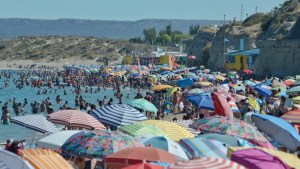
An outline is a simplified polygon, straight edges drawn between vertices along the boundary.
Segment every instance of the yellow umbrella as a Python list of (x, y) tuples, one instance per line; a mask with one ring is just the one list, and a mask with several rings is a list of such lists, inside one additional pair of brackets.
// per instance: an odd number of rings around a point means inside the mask
[(170, 88), (172, 88), (172, 86), (168, 85), (157, 85), (151, 88), (153, 89), (150, 90), (155, 91), (164, 90)]
[(122, 76), (124, 74), (120, 72), (116, 72), (112, 74), (115, 76)]
[(53, 169), (57, 168), (72, 169), (74, 168), (62, 157), (57, 153), (53, 151), (44, 149), (29, 149), (25, 150), (19, 150), (18, 153), (21, 156), (26, 160), (36, 169)]
[[(267, 153), (271, 154), (271, 155), (275, 156), (280, 159), (288, 165), (293, 168), (300, 168), (300, 159), (294, 154), (287, 153), (280, 151), (272, 149), (265, 148), (261, 147), (255, 147), (266, 152)], [(229, 147), (227, 153), (227, 155), (230, 159), (231, 157), (231, 156), (234, 151), (241, 150), (249, 149), (252, 147)]]
[(172, 87), (174, 88), (169, 88), (168, 90), (168, 94), (172, 94), (179, 89), (181, 88), (178, 87)]
[(220, 75), (216, 75), (216, 77), (215, 75), (216, 79), (223, 81), (226, 79), (226, 78)]
[(171, 122), (159, 120), (145, 120), (147, 121), (138, 122), (140, 123), (149, 125), (153, 125), (161, 129), (171, 140), (175, 141), (179, 141), (180, 139), (187, 138), (194, 138), (194, 135), (191, 133), (185, 128), (177, 124)]
[(298, 97), (294, 97), (291, 99), (294, 103), (298, 103), (299, 105), (300, 101), (300, 96), (296, 96)]
[(213, 86), (213, 84), (209, 82), (197, 82), (196, 85), (208, 87), (206, 86)]

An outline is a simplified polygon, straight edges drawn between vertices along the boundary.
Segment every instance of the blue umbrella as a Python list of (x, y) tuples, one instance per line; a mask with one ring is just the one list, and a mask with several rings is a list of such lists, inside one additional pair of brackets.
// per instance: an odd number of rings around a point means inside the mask
[(260, 86), (257, 86), (253, 89), (255, 90), (262, 95), (268, 98), (270, 98), (270, 97), (272, 94), (273, 93), (269, 90)]
[(215, 110), (215, 109), (212, 99), (210, 95), (203, 94), (199, 95), (188, 95), (184, 97), (194, 105), (197, 107), (202, 109)]
[(190, 78), (183, 78), (185, 79), (181, 79), (176, 82), (179, 87), (184, 87), (184, 88), (188, 87), (192, 87), (194, 84), (193, 80)]
[(255, 124), (259, 130), (260, 130), (288, 149), (288, 150), (292, 151), (296, 151), (297, 147), (299, 147), (300, 145), (300, 136), (294, 127), (283, 119), (268, 115), (260, 114), (253, 114), (252, 116), (252, 120)]

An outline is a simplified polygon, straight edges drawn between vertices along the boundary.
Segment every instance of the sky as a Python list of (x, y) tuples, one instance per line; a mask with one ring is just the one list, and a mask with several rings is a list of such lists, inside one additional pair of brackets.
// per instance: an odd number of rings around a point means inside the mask
[(132, 21), (142, 19), (200, 19), (223, 20), (225, 14), (226, 16), (226, 20), (230, 20), (236, 17), (239, 21), (241, 18), (241, 7), (243, 3), (243, 18), (245, 18), (248, 13), (249, 16), (255, 12), (256, 6), (258, 12), (269, 12), (276, 6), (283, 3), (286, 0), (0, 0), (0, 18), (22, 18), (45, 19), (60, 19), (64, 18), (81, 19), (104, 20), (130, 20)]

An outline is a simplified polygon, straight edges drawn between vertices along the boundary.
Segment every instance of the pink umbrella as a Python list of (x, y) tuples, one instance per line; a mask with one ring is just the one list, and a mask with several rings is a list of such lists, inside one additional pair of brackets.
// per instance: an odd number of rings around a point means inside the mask
[(197, 59), (195, 58), (197, 57), (192, 55), (187, 58), (189, 59)]
[(60, 124), (73, 128), (84, 128), (90, 130), (105, 130), (106, 128), (104, 125), (92, 116), (86, 113), (76, 110), (63, 110), (51, 114), (48, 116), (50, 121), (54, 123)]

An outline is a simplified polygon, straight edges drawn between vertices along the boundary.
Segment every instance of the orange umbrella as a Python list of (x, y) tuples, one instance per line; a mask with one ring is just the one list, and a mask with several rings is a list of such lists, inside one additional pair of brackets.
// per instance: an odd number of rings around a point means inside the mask
[(151, 147), (136, 147), (134, 148), (130, 148), (124, 149), (110, 155), (105, 158), (105, 163), (108, 164), (110, 163), (115, 164), (117, 163), (122, 164), (134, 164), (139, 163), (144, 161), (151, 162), (158, 162), (156, 161), (162, 162), (173, 163), (177, 161), (175, 157), (171, 154), (166, 151), (159, 149)]
[(121, 168), (123, 169), (162, 169), (165, 167), (160, 166), (147, 163), (139, 163), (137, 164), (124, 167)]
[(172, 88), (172, 86), (168, 85), (157, 85), (151, 88), (153, 89), (150, 90), (155, 91), (164, 90), (170, 88)]
[(296, 82), (296, 81), (292, 79), (288, 79), (284, 81), (284, 84), (288, 86), (290, 86)]
[(67, 169), (73, 169), (73, 167), (62, 157), (57, 153), (53, 151), (44, 149), (28, 149), (26, 150), (19, 150), (18, 153), (21, 156), (26, 160), (36, 169), (58, 169), (62, 168)]

